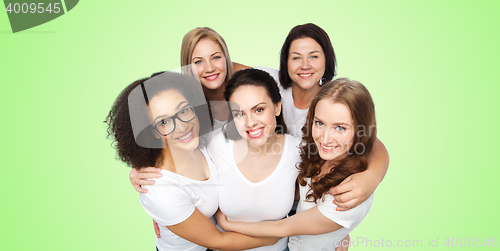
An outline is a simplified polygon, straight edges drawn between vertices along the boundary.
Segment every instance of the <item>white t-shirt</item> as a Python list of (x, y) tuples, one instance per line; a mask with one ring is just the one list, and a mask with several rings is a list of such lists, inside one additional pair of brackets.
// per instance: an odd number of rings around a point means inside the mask
[[(246, 222), (258, 222), (270, 220), (278, 220), (284, 218), (290, 210), (293, 204), (296, 178), (299, 172), (295, 165), (300, 159), (298, 146), (302, 140), (287, 134), (285, 138), (282, 155), (279, 163), (271, 174), (265, 179), (256, 183), (251, 182), (242, 174), (237, 165), (233, 153), (233, 140), (226, 140), (222, 133), (215, 136), (211, 141), (208, 147), (210, 155), (218, 167), (219, 173), (219, 205), (220, 209), (230, 220)], [(256, 248), (250, 250), (267, 251), (280, 251), (285, 249), (287, 245), (287, 236), (278, 241), (275, 245)]]
[(324, 201), (321, 199), (317, 200), (317, 204), (313, 202), (306, 202), (306, 195), (310, 190), (310, 186), (311, 182), (310, 178), (306, 178), (307, 184), (306, 186), (299, 186), (300, 194), (301, 199), (298, 204), (297, 213), (307, 210), (316, 206), (318, 206), (318, 210), (326, 217), (344, 227), (338, 230), (328, 233), (317, 235), (305, 235), (291, 236), (288, 244), (290, 251), (318, 251), (329, 250), (333, 251), (348, 234), (360, 223), (370, 210), (373, 200), (373, 194), (364, 202), (352, 209), (347, 211), (336, 211), (337, 206), (331, 202), (335, 199), (332, 195), (327, 194)]
[(299, 109), (295, 107), (292, 94), (292, 88), (284, 89), (280, 83), (279, 80), (278, 70), (267, 67), (254, 67), (255, 69), (259, 69), (267, 72), (274, 78), (278, 85), (282, 99), (282, 108), (285, 124), (287, 125), (288, 133), (296, 137), (302, 137), (302, 132), (301, 130), (305, 123), (307, 118), (308, 109)]
[(143, 187), (149, 189), (147, 194), (140, 193), (140, 202), (147, 213), (157, 222), (160, 229), (161, 238), (156, 238), (156, 245), (160, 251), (172, 250), (193, 251), (205, 251), (206, 248), (188, 241), (176, 235), (166, 227), (180, 223), (190, 217), (196, 208), (207, 217), (215, 224), (215, 220), (213, 217), (218, 208), (218, 189), (217, 185), (218, 179), (215, 165), (208, 156), (205, 149), (200, 149), (207, 160), (210, 172), (210, 178), (204, 181), (194, 180), (166, 170), (160, 170), (163, 175), (160, 179), (155, 179), (155, 185)]

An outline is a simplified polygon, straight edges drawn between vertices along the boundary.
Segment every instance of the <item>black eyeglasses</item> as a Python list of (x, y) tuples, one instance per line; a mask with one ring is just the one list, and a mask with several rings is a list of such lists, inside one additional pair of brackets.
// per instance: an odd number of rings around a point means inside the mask
[(163, 136), (167, 136), (168, 135), (174, 131), (176, 127), (175, 120), (176, 118), (183, 122), (188, 122), (194, 119), (195, 115), (196, 116), (194, 108), (190, 105), (187, 105), (182, 108), (174, 115), (170, 117), (162, 119), (154, 125), (155, 130), (160, 134)]

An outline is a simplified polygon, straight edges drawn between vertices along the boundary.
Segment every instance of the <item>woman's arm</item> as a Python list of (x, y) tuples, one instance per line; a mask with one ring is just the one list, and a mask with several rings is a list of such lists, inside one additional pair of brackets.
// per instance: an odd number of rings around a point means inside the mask
[(280, 238), (262, 238), (252, 237), (238, 233), (230, 232), (220, 232), (210, 220), (199, 211), (195, 209), (192, 215), (184, 221), (178, 224), (166, 227), (171, 231), (177, 235), (189, 241), (201, 246), (216, 250), (236, 250), (249, 249), (257, 247), (275, 244)]
[(226, 216), (219, 211), (217, 212), (216, 217), (218, 223), (224, 230), (237, 232), (258, 237), (281, 237), (297, 235), (314, 235), (328, 233), (342, 228), (343, 227), (326, 217), (319, 211), (317, 205), (316, 207), (306, 210), (284, 219), (276, 221), (252, 222), (236, 222), (227, 220)]
[(234, 62), (232, 62), (233, 66), (233, 74), (238, 71), (244, 69), (246, 69), (253, 68), (242, 64), (241, 64)]
[(370, 154), (368, 162), (368, 168), (363, 172), (357, 173), (350, 176), (337, 186), (331, 189), (330, 192), (335, 198), (334, 203), (338, 206), (337, 211), (343, 211), (352, 209), (367, 200), (375, 190), (384, 177), (388, 169), (389, 163), (389, 157), (388, 152), (383, 143), (378, 138), (374, 144), (372, 152)]

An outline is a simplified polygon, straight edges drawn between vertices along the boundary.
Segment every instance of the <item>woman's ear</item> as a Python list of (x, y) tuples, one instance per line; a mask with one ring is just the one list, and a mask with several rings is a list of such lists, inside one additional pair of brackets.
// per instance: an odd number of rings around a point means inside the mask
[(275, 113), (276, 115), (274, 116), (279, 116), (281, 112), (281, 109), (282, 101), (279, 101), (275, 106)]

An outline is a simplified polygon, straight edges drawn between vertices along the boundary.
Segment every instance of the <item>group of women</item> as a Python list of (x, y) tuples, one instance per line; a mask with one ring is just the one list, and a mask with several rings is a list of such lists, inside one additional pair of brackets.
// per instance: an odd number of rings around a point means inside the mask
[[(347, 79), (332, 80), (336, 73), (336, 59), (329, 37), (323, 29), (312, 23), (295, 26), (288, 35), (281, 50), (279, 71), (268, 68), (254, 68), (231, 62), (225, 40), (211, 28), (197, 28), (188, 32), (183, 39), (181, 53), (181, 66), (188, 66), (184, 74), (165, 72), (135, 81), (124, 90), (116, 100), (106, 120), (109, 134), (113, 138), (120, 159), (133, 167), (130, 176), (132, 184), (140, 194), (142, 206), (158, 225), (156, 244), (158, 250), (300, 250), (332, 250), (345, 244), (347, 234), (359, 224), (371, 207), (374, 191), (383, 178), (388, 167), (388, 154), (383, 145), (376, 137), (374, 105), (369, 92), (361, 83)], [(297, 214), (287, 217), (294, 201), (298, 201)], [(209, 143), (199, 144), (206, 139)]]

